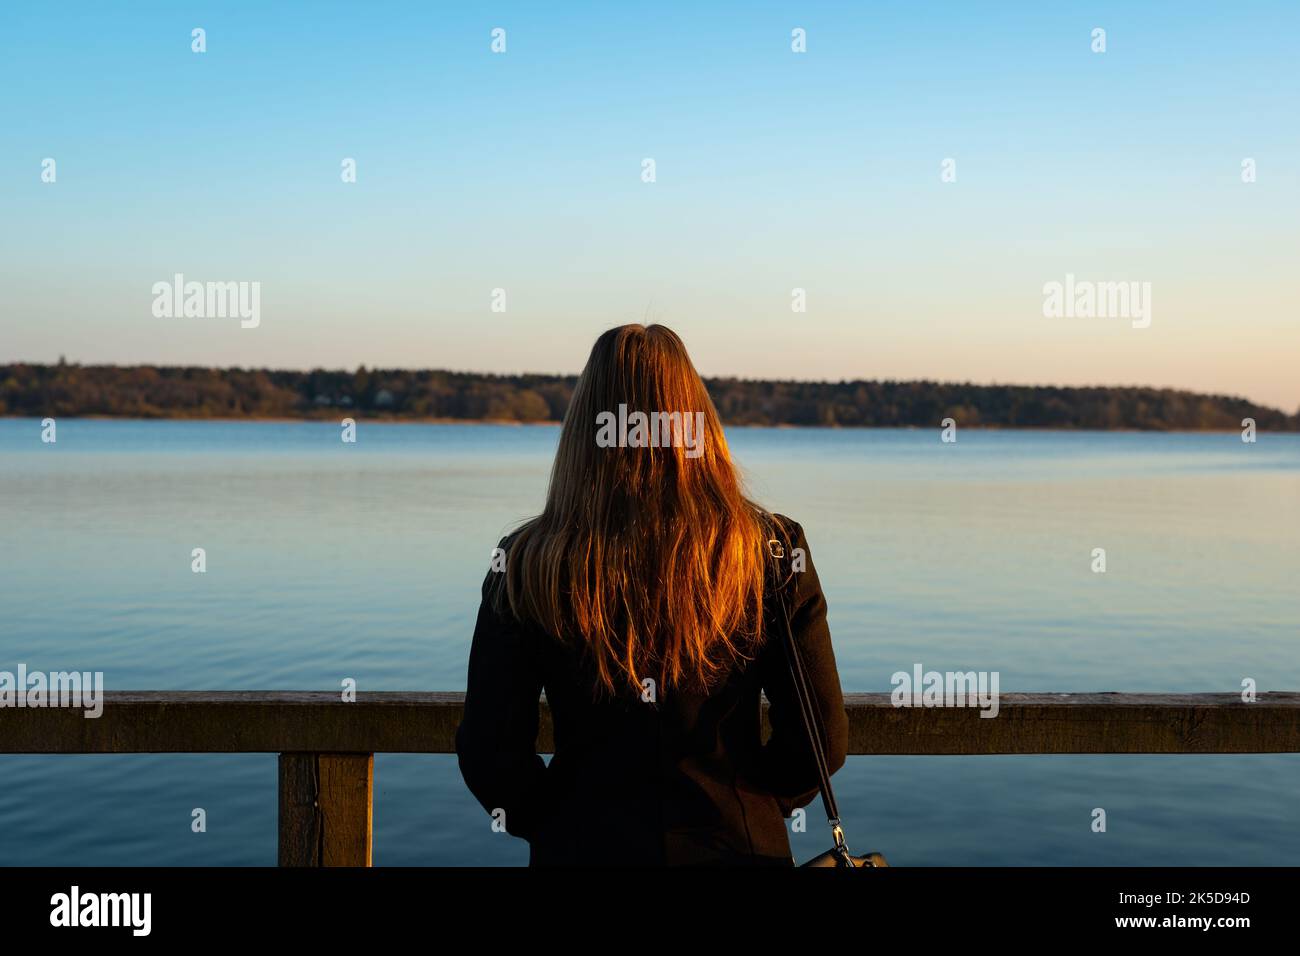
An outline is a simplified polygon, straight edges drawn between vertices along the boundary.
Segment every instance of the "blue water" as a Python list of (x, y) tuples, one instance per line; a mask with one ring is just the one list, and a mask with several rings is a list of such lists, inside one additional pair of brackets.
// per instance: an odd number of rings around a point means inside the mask
[[(0, 419), (0, 670), (103, 670), (108, 689), (335, 689), (349, 676), (364, 690), (460, 690), (482, 575), (500, 534), (540, 508), (557, 431), (545, 426), (362, 424), (356, 445), (341, 443), (337, 424), (60, 420), (57, 444), (42, 444), (37, 420)], [(847, 691), (889, 691), (889, 676), (920, 661), (927, 669), (999, 671), (1002, 691), (1237, 691), (1248, 676), (1263, 690), (1300, 690), (1300, 437), (1263, 434), (1253, 446), (1233, 435), (964, 431), (946, 446), (935, 431), (732, 429), (728, 437), (754, 497), (804, 523), (826, 595), (843, 684)], [(1300, 854), (1300, 756), (852, 757), (835, 780), (853, 843), (885, 850), (896, 864), (1292, 864)], [(275, 755), (0, 756), (0, 863), (275, 864), (276, 774)], [(376, 755), (376, 864), (524, 863), (526, 846), (498, 833), (463, 787), (452, 756)], [(799, 858), (821, 850), (825, 835), (815, 823), (792, 840)], [(1107, 809), (1108, 832), (1090, 832), (1092, 808)], [(207, 833), (190, 832), (192, 808), (207, 810)], [(206, 549), (207, 574), (191, 573), (191, 550)], [(1092, 573), (1092, 550), (1106, 548), (1107, 573)]]

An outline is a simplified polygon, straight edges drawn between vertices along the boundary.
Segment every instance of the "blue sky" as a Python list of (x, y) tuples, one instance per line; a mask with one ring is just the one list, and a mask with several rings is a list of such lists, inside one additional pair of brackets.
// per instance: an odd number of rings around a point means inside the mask
[[(598, 331), (623, 321), (662, 320), (683, 334), (702, 373), (807, 378), (875, 377), (1074, 384), (1154, 384), (1246, 395), (1293, 411), (1300, 403), (1300, 297), (1293, 277), (1300, 248), (1300, 4), (1103, 3), (609, 4), (171, 4), (6, 5), (0, 15), (0, 360), (145, 362), (255, 366), (431, 366), (494, 371), (577, 371)], [(155, 318), (150, 288), (180, 271), (189, 279), (261, 282), (262, 322), (255, 330), (221, 318)], [(1044, 318), (1042, 285), (1065, 277), (1152, 283), (1152, 326), (1136, 330), (1123, 318)], [(807, 30), (807, 54), (790, 52), (792, 28)], [(191, 28), (207, 30), (207, 53), (191, 53)], [(490, 52), (492, 28), (506, 29), (507, 53)], [(357, 183), (340, 181), (342, 158), (356, 158)], [(791, 289), (806, 289), (807, 313), (791, 312)], [(1240, 182), (1244, 157), (1257, 161), (1258, 181)], [(490, 311), (492, 289), (506, 289), (507, 312)], [(57, 182), (40, 182), (45, 157), (57, 160)], [(1106, 53), (1089, 49), (1094, 27), (1106, 29)], [(943, 159), (956, 160), (957, 181), (940, 181)], [(640, 180), (645, 157), (656, 160), (656, 183)]]

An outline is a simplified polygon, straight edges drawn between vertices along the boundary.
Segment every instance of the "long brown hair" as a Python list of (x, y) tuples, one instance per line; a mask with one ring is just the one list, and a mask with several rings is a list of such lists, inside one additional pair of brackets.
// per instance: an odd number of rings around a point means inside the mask
[[(562, 639), (578, 641), (594, 661), (598, 690), (627, 685), (639, 694), (646, 676), (660, 687), (708, 687), (738, 661), (750, 657), (762, 638), (764, 571), (770, 514), (744, 496), (716, 411), (680, 337), (663, 325), (632, 325), (610, 329), (598, 338), (577, 383), (563, 423), (543, 513), (520, 527), (509, 547), (503, 586), (496, 587), (496, 605)], [(624, 430), (628, 446), (610, 445), (611, 421), (622, 422), (632, 423), (641, 412), (652, 422), (648, 431)]]

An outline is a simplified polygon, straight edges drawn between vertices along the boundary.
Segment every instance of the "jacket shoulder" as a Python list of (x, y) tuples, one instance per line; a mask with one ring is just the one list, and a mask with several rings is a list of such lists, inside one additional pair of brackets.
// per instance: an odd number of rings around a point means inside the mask
[(772, 512), (771, 517), (774, 527), (769, 528), (769, 534), (773, 534), (785, 545), (792, 547), (806, 547), (807, 543), (805, 532), (801, 524), (788, 516), (777, 512)]

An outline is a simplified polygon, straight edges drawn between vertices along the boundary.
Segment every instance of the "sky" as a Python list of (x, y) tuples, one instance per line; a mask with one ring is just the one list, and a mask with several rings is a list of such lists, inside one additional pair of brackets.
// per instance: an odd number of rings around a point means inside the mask
[[(578, 372), (599, 332), (623, 322), (664, 322), (681, 333), (703, 375), (807, 379), (880, 378), (1067, 385), (1150, 385), (1238, 395), (1295, 412), (1300, 391), (1300, 3), (676, 3), (248, 3), (12, 4), (0, 5), (0, 360), (298, 368), (431, 367), (494, 372)], [(255, 328), (227, 316), (156, 315), (154, 283), (186, 281), (259, 283), (261, 312)], [(1127, 315), (1044, 315), (1046, 283), (1126, 282), (1150, 289), (1149, 325)], [(193, 52), (193, 29), (205, 30), (206, 52)], [(806, 52), (792, 51), (793, 30), (804, 30)], [(504, 30), (505, 52), (492, 51), (494, 29)]]

